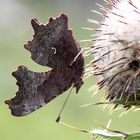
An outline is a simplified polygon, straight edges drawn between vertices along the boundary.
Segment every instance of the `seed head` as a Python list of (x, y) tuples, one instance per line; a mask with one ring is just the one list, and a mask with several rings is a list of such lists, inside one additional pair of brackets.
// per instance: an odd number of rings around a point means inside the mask
[(94, 56), (95, 60), (93, 62), (94, 75), (98, 75), (100, 80), (98, 83), (99, 89), (105, 86), (106, 88), (107, 94), (106, 98), (113, 102), (117, 104), (122, 104), (126, 107), (130, 107), (133, 105), (135, 106), (140, 105), (140, 0), (117, 0), (113, 1), (109, 0), (103, 0), (107, 3), (106, 7), (97, 4), (102, 12), (96, 12), (102, 16), (102, 22), (98, 22), (100, 25), (99, 29), (96, 29), (97, 34), (99, 34), (94, 43), (94, 48), (92, 52)]

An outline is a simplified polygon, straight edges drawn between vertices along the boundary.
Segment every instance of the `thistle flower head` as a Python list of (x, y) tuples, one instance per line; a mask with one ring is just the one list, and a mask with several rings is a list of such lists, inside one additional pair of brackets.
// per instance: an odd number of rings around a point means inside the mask
[(94, 75), (100, 75), (100, 81), (98, 82), (99, 88), (106, 87), (107, 93), (107, 99), (114, 101), (117, 104), (122, 104), (127, 107), (134, 105), (140, 105), (140, 0), (114, 0), (116, 1), (105, 0), (109, 6), (103, 7), (105, 6), (98, 5), (104, 13), (99, 13), (103, 18), (103, 22), (97, 22), (101, 25), (100, 28), (95, 30), (99, 35), (94, 44), (94, 48), (92, 53), (93, 53), (95, 60), (93, 61)]

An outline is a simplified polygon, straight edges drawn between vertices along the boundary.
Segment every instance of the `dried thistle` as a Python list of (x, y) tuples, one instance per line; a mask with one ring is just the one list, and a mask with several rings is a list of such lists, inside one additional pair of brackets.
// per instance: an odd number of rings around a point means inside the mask
[[(106, 98), (117, 105), (122, 103), (126, 107), (136, 106), (140, 105), (140, 19), (140, 0), (113, 0), (115, 1), (108, 0), (104, 0), (108, 5), (104, 6), (97, 4), (102, 12), (92, 11), (98, 14), (103, 18), (101, 22), (96, 21), (100, 27), (94, 30), (97, 34), (97, 37), (94, 43), (93, 48), (92, 55), (93, 53), (95, 59), (92, 64), (94, 69), (94, 75), (98, 75), (100, 80), (98, 83), (98, 90), (105, 86), (106, 90)], [(89, 22), (95, 23), (94, 19)]]

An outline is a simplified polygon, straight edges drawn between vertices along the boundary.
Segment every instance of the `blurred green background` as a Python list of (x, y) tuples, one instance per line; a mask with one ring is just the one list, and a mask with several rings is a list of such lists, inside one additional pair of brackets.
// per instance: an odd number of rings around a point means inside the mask
[[(34, 71), (46, 71), (47, 69), (39, 65), (32, 61), (30, 57), (30, 53), (23, 48), (23, 44), (27, 42), (32, 36), (33, 31), (29, 21), (33, 18), (37, 18), (40, 22), (45, 23), (47, 22), (49, 17), (56, 17), (62, 12), (67, 14), (69, 18), (69, 27), (73, 29), (75, 36), (78, 40), (89, 39), (92, 32), (84, 30), (80, 27), (90, 27), (94, 28), (94, 25), (88, 23), (87, 20), (89, 18), (96, 19), (101, 18), (89, 11), (92, 9), (98, 9), (95, 4), (95, 0), (0, 0), (0, 68), (0, 140), (50, 140), (48, 139), (56, 140), (54, 139), (61, 140), (65, 139), (70, 140), (86, 140), (90, 139), (90, 136), (73, 130), (56, 123), (55, 120), (67, 95), (68, 91), (64, 94), (58, 97), (44, 107), (33, 113), (25, 117), (15, 117), (11, 116), (10, 111), (4, 103), (5, 100), (10, 98), (14, 96), (17, 90), (16, 81), (11, 75), (11, 72), (15, 70), (18, 65), (25, 65), (30, 69)], [(81, 105), (92, 102), (99, 102), (102, 95), (103, 95), (103, 91), (98, 94), (97, 96), (91, 97), (87, 90), (96, 83), (95, 77), (91, 77), (86, 80), (78, 95), (74, 91), (70, 98), (62, 115), (61, 120), (62, 121), (76, 127), (90, 130), (91, 129), (100, 127), (95, 121), (95, 120), (104, 125), (106, 125), (111, 117), (112, 121), (110, 128), (115, 129), (126, 132), (135, 132), (140, 131), (139, 111), (135, 112), (131, 111), (126, 115), (120, 118), (119, 119), (119, 115), (125, 110), (114, 111), (112, 115), (108, 115), (109, 109), (104, 110), (97, 106), (91, 106), (83, 108), (80, 107)], [(84, 46), (84, 43), (81, 43), (81, 46)], [(102, 1), (96, 0), (97, 3)]]

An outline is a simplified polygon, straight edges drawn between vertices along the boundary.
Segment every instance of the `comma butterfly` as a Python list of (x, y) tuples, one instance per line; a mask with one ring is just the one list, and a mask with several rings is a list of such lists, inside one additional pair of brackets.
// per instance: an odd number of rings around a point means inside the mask
[(18, 90), (15, 97), (10, 100), (4, 102), (9, 105), (12, 115), (17, 116), (23, 116), (29, 114), (34, 111), (40, 108), (67, 90), (73, 85), (76, 89), (76, 93), (78, 92), (83, 83), (82, 78), (84, 71), (84, 59), (79, 45), (74, 38), (71, 30), (68, 29), (68, 19), (66, 15), (62, 14), (56, 19), (50, 18), (49, 23), (45, 25), (39, 23), (36, 19), (32, 19), (31, 22), (34, 32), (33, 39), (24, 45), (25, 49), (31, 52), (31, 56), (32, 60), (41, 65), (51, 67), (52, 69), (51, 71), (39, 73), (28, 70), (25, 66), (19, 66), (17, 70), (11, 74), (17, 79)]

